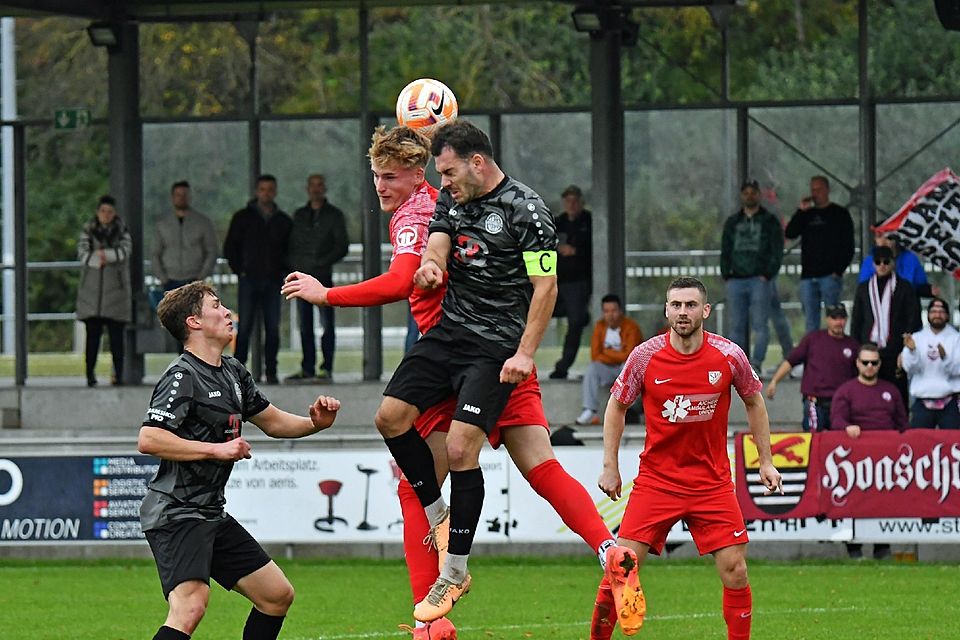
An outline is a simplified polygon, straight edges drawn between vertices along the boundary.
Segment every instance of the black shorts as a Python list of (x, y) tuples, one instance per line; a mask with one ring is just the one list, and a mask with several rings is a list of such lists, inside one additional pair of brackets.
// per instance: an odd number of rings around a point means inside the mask
[(452, 395), (458, 396), (452, 419), (481, 427), (488, 435), (492, 430), (516, 385), (500, 383), (499, 378), (503, 363), (515, 353), (460, 326), (452, 326), (442, 321), (419, 339), (404, 357), (384, 391), (383, 395), (397, 398), (417, 407), (421, 413), (445, 400)]
[(269, 563), (271, 559), (255, 539), (229, 514), (225, 519), (214, 521), (195, 519), (176, 520), (144, 533), (155, 558), (165, 599), (177, 585), (190, 580), (200, 580), (208, 584), (211, 577), (227, 590), (231, 590), (240, 579), (256, 571)]

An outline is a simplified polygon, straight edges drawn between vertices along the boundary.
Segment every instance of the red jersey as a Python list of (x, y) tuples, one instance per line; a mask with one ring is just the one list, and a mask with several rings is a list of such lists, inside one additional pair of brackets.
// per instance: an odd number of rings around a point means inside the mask
[(705, 332), (701, 349), (691, 354), (680, 354), (670, 344), (668, 335), (658, 335), (637, 346), (630, 354), (620, 375), (612, 387), (611, 395), (623, 404), (630, 405), (641, 395), (646, 423), (645, 447), (641, 455), (640, 471), (635, 482), (677, 493), (690, 494), (727, 487), (732, 482), (727, 448), (728, 416), (732, 385), (743, 398), (761, 391), (762, 385), (741, 348), (722, 336)]
[[(394, 213), (390, 220), (389, 227), (390, 240), (393, 247), (391, 265), (400, 255), (416, 255), (418, 267), (426, 247), (429, 234), (428, 227), (435, 210), (439, 191), (424, 181), (420, 188), (411, 195)], [(421, 333), (425, 332), (439, 321), (441, 313), (440, 305), (446, 288), (445, 285), (432, 290), (414, 288), (409, 296), (411, 311)]]
[(420, 260), (428, 241), (428, 226), (435, 209), (438, 191), (425, 181), (392, 215), (389, 224), (390, 239), (393, 251), (388, 272), (357, 284), (335, 287), (328, 290), (327, 299), (330, 305), (344, 307), (357, 307), (376, 306), (408, 298), (414, 318), (421, 333), (425, 332), (439, 321), (441, 310), (440, 304), (445, 291), (445, 285), (433, 290), (424, 290), (413, 287), (413, 275), (420, 265)]

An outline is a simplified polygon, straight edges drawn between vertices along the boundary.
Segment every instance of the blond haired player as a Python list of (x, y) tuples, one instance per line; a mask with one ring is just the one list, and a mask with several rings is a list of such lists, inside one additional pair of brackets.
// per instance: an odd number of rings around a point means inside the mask
[[(439, 322), (445, 286), (428, 290), (413, 287), (413, 275), (420, 265), (439, 192), (426, 182), (424, 171), (430, 157), (429, 140), (415, 130), (402, 126), (387, 130), (380, 128), (374, 133), (369, 153), (372, 173), (381, 208), (391, 215), (389, 230), (394, 252), (388, 272), (356, 285), (328, 288), (302, 273), (290, 273), (282, 290), (287, 297), (298, 297), (314, 303), (341, 306), (373, 306), (408, 298), (420, 331), (425, 333)], [(535, 373), (515, 388), (496, 426), (487, 438), (495, 448), (503, 441), (515, 463), (536, 492), (548, 500), (569, 527), (580, 535), (605, 562), (607, 549), (616, 545), (586, 491), (557, 463), (550, 446), (539, 386)], [(425, 599), (438, 579), (440, 559), (435, 546), (423, 544), (439, 533), (441, 550), (445, 550), (446, 527), (450, 526), (445, 505), (428, 516), (411, 484), (403, 477), (398, 490), (404, 521), (404, 549), (415, 603)], [(426, 442), (436, 476), (431, 483), (439, 487), (448, 473), (445, 439), (456, 405), (452, 397), (422, 412), (416, 419), (414, 436)], [(456, 637), (452, 624), (443, 616), (414, 630), (414, 639), (448, 640)]]

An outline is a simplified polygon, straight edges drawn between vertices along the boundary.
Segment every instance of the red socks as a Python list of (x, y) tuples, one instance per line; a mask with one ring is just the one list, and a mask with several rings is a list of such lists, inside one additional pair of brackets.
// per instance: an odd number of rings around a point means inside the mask
[(752, 593), (749, 585), (741, 589), (723, 588), (723, 616), (726, 622), (728, 630), (728, 640), (749, 640), (750, 636), (752, 615)]
[(566, 472), (555, 458), (544, 462), (534, 468), (529, 472), (527, 480), (534, 491), (548, 501), (567, 526), (576, 533), (596, 552), (604, 542), (614, 538), (599, 514), (596, 507), (589, 494), (580, 483)]
[(403, 520), (403, 545), (414, 602), (419, 602), (424, 599), (439, 575), (437, 551), (423, 544), (424, 539), (431, 529), (423, 507), (409, 482), (402, 477), (397, 488)]
[(610, 640), (617, 622), (614, 599), (610, 583), (605, 575), (600, 583), (598, 590), (591, 622), (590, 640)]

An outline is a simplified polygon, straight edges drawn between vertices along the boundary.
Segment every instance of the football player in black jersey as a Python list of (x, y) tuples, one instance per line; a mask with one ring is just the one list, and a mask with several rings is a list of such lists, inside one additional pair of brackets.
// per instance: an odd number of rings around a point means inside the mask
[(203, 617), (208, 602), (211, 577), (228, 590), (237, 591), (253, 603), (242, 637), (246, 640), (276, 640), (295, 593), (285, 575), (247, 531), (224, 510), (226, 482), (236, 461), (251, 457), (250, 443), (240, 435), (242, 423), (247, 419), (272, 438), (299, 438), (332, 426), (341, 404), (333, 397), (321, 396), (308, 408), (308, 416), (293, 415), (273, 406), (261, 393), (248, 370), (234, 358), (222, 355), (235, 333), (230, 313), (210, 285), (197, 281), (167, 292), (156, 310), (163, 326), (184, 345), (184, 353), (171, 363), (157, 383), (139, 435), (138, 450), (162, 459), (157, 473), (150, 483), (141, 507), (141, 525), (157, 563), (162, 589), (169, 606), (166, 621), (153, 638), (157, 640), (183, 640), (189, 638)]

